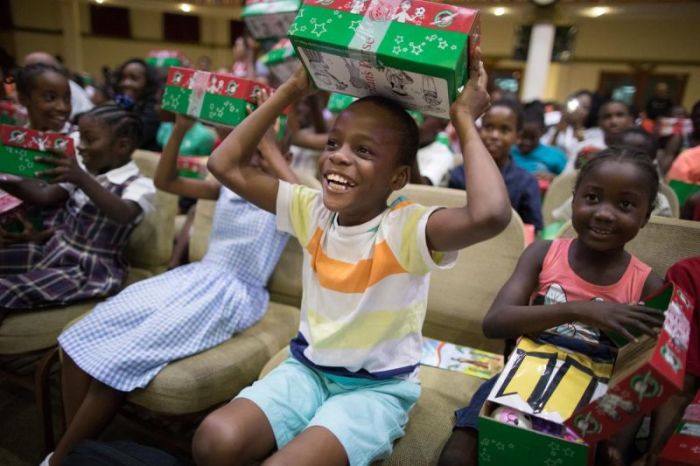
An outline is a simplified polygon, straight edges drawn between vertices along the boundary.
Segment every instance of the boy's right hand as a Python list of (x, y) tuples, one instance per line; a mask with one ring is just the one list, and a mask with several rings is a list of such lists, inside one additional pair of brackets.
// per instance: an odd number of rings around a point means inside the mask
[(470, 62), (469, 79), (462, 91), (455, 101), (451, 106), (450, 111), (452, 118), (459, 114), (465, 114), (475, 121), (479, 117), (490, 107), (490, 97), (486, 89), (488, 81), (488, 77), (481, 60), (481, 52), (478, 46), (474, 55), (474, 59)]
[(632, 341), (637, 341), (637, 338), (632, 335), (628, 329), (636, 329), (647, 335), (656, 338), (658, 334), (658, 329), (663, 326), (664, 318), (664, 312), (637, 304), (625, 305), (627, 304), (593, 301), (583, 301), (576, 304), (578, 308), (577, 314), (577, 320), (585, 324), (604, 330), (615, 331)]
[(291, 87), (294, 92), (297, 93), (297, 99), (304, 97), (316, 90), (313, 83), (304, 66), (303, 65), (298, 68), (292, 76), (287, 80), (285, 84)]

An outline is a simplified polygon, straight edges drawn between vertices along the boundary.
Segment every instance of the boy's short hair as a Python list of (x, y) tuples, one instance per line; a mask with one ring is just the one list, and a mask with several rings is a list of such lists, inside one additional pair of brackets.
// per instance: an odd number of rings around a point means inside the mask
[(416, 159), (419, 143), (419, 130), (414, 118), (409, 115), (401, 105), (395, 101), (385, 97), (376, 95), (361, 98), (352, 103), (348, 108), (366, 103), (370, 103), (379, 106), (391, 114), (391, 121), (386, 126), (395, 129), (399, 134), (400, 144), (399, 149), (400, 157), (399, 161), (401, 165), (405, 165), (412, 166)]
[(538, 101), (534, 101), (527, 104), (523, 107), (523, 123), (537, 123), (543, 130), (545, 127), (544, 106)]
[(603, 112), (604, 108), (612, 104), (618, 104), (624, 106), (628, 114), (632, 117), (634, 114), (633, 115), (633, 110), (630, 106), (630, 105), (623, 101), (615, 99), (608, 99), (603, 102), (600, 106), (599, 111), (599, 115)]
[(629, 135), (638, 136), (644, 139), (646, 145), (648, 150), (644, 152), (648, 155), (651, 160), (655, 160), (657, 154), (658, 148), (658, 141), (656, 137), (639, 126), (635, 126), (624, 130), (620, 136), (620, 145), (624, 145), (625, 138)]
[(492, 103), (490, 108), (500, 107), (504, 107), (508, 108), (513, 112), (516, 117), (516, 128), (519, 132), (522, 129), (524, 118), (522, 106), (520, 104), (517, 100), (504, 98)]

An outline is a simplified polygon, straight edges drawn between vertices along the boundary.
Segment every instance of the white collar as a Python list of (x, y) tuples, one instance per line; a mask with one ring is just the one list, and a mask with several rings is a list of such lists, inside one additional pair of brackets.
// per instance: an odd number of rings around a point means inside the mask
[(122, 184), (131, 177), (139, 174), (139, 170), (135, 162), (132, 160), (126, 164), (117, 168), (111, 170), (103, 174), (96, 176), (99, 178), (106, 178), (110, 182), (116, 184)]

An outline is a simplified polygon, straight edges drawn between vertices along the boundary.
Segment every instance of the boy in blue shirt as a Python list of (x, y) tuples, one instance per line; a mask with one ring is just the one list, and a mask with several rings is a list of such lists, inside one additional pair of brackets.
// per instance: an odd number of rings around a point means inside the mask
[(511, 147), (511, 155), (514, 162), (520, 167), (538, 177), (550, 179), (562, 172), (566, 166), (567, 160), (565, 153), (559, 148), (542, 144), (540, 139), (545, 130), (544, 117), (543, 113), (536, 108), (526, 107), (523, 113), (524, 124), (518, 135), (518, 142)]

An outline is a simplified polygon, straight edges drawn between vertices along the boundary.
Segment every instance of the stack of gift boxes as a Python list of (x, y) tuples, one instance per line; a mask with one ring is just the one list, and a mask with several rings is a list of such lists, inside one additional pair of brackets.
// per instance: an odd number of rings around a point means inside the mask
[(285, 37), (290, 26), (295, 18), (300, 6), (300, 0), (247, 0), (244, 7), (241, 15), (246, 25), (247, 30), (257, 39), (265, 39)]
[(173, 66), (183, 67), (184, 66), (189, 66), (190, 62), (188, 58), (179, 50), (151, 50), (145, 59), (145, 62), (150, 65), (156, 67), (161, 67), (165, 68)]

